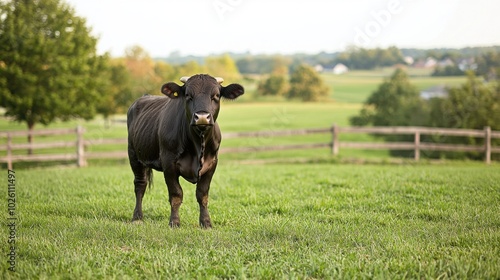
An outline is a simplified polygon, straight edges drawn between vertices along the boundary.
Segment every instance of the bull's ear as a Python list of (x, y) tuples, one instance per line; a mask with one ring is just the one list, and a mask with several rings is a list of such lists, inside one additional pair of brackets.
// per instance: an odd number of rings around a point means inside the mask
[(221, 96), (228, 99), (235, 99), (241, 95), (245, 94), (244, 93), (244, 88), (239, 84), (231, 84), (225, 87), (221, 87)]
[(164, 84), (161, 88), (161, 92), (165, 95), (173, 99), (177, 98), (181, 95), (182, 87), (173, 82), (171, 82)]

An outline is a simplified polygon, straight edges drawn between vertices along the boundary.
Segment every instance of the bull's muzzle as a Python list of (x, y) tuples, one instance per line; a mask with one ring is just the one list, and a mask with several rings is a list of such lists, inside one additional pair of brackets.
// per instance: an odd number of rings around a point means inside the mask
[(200, 126), (209, 126), (213, 125), (213, 122), (212, 117), (210, 113), (202, 112), (197, 112), (199, 113), (194, 113), (193, 120), (193, 125)]

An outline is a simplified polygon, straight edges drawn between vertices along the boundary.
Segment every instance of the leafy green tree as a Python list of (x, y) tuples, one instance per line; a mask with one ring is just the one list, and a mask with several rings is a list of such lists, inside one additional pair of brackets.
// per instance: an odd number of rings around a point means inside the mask
[(209, 74), (213, 76), (217, 76), (221, 77), (226, 80), (231, 81), (235, 81), (241, 79), (241, 75), (238, 69), (234, 60), (227, 54), (221, 56), (215, 57), (208, 57), (204, 60)]
[(158, 61), (155, 63), (154, 70), (155, 74), (158, 76), (160, 81), (162, 81), (162, 84), (169, 81), (178, 81), (182, 74), (178, 73), (178, 69), (172, 65), (162, 61)]
[(236, 64), (240, 73), (245, 74), (265, 74), (274, 73), (278, 70), (287, 74), (288, 73), (288, 69), (292, 61), (290, 57), (278, 55), (249, 55), (244, 57), (237, 60)]
[(132, 90), (135, 96), (138, 97), (147, 94), (159, 94), (159, 88), (161, 87), (162, 79), (158, 77), (155, 68), (155, 61), (150, 56), (148, 52), (140, 46), (136, 45), (130, 47), (125, 50), (125, 54), (124, 63), (130, 74), (132, 86)]
[(426, 116), (425, 105), (417, 88), (411, 84), (408, 76), (405, 71), (401, 69), (397, 69), (390, 78), (382, 83), (375, 92), (372, 93), (364, 104), (360, 114), (350, 119), (351, 124), (359, 126), (373, 125), (376, 126), (397, 126), (420, 125), (425, 124), (427, 120)]
[(433, 74), (432, 72), (432, 76), (462, 76), (465, 74), (458, 66), (454, 65), (447, 65), (449, 66), (441, 67), (439, 66), (435, 68)]
[(301, 64), (291, 73), (290, 80), (290, 89), (288, 92), (287, 97), (291, 99), (298, 98), (304, 101), (318, 101), (328, 97), (330, 91), (321, 78), (317, 72), (311, 67), (305, 64)]
[(286, 75), (272, 74), (269, 77), (263, 80), (259, 83), (257, 91), (260, 95), (267, 96), (284, 96), (288, 91), (289, 86)]
[(435, 107), (434, 118), (434, 126), (457, 128), (482, 129), (486, 126), (490, 126), (493, 130), (500, 130), (500, 86), (498, 82), (489, 83), (485, 83), (481, 80), (477, 78), (473, 72), (469, 71), (467, 74), (467, 81), (461, 86), (448, 89), (448, 94), (447, 98), (441, 100), (440, 105)]
[(475, 59), (477, 63), (477, 67), (476, 74), (481, 75), (488, 80), (496, 80), (500, 79), (500, 51), (493, 50), (486, 53), (477, 56)]
[[(463, 85), (448, 89), (448, 95), (446, 98), (431, 100), (431, 112), (430, 125), (437, 127), (461, 128), (466, 129), (482, 129), (487, 126), (494, 130), (500, 130), (500, 83), (496, 82), (485, 83), (482, 79), (478, 79), (471, 70), (467, 74), (467, 80)], [(438, 142), (449, 143), (473, 145), (483, 145), (484, 138), (462, 137), (434, 137), (434, 141)], [(483, 158), (483, 153), (476, 153), (472, 152), (460, 154), (441, 152), (433, 154), (440, 157), (444, 156), (457, 158), (464, 157), (479, 159)], [(493, 145), (498, 145), (500, 141), (493, 139)], [(499, 159), (498, 155), (494, 154), (491, 157)]]
[[(360, 114), (350, 119), (351, 125), (362, 126), (372, 125), (375, 126), (397, 126), (424, 125), (428, 120), (428, 108), (425, 103), (420, 97), (420, 93), (416, 87), (410, 83), (409, 78), (405, 71), (401, 69), (397, 69), (390, 78), (382, 83), (375, 92), (372, 93), (362, 107)], [(388, 141), (411, 141), (414, 136), (402, 135), (376, 135)], [(390, 151), (393, 156), (409, 156), (413, 152), (403, 151)]]
[(130, 73), (124, 64), (117, 60), (112, 61), (108, 72), (106, 73), (108, 82), (107, 93), (102, 97), (102, 101), (97, 108), (98, 113), (102, 114), (105, 119), (108, 119), (112, 115), (118, 113), (125, 113), (137, 96), (133, 91), (131, 80)]
[(106, 70), (107, 56), (100, 56), (96, 54), (96, 47), (97, 39), (91, 36), (84, 19), (74, 15), (74, 10), (66, 4), (56, 0), (12, 0), (0, 3), (0, 106), (5, 108), (7, 115), (20, 122), (25, 122), (31, 131), (37, 123), (46, 125), (57, 119), (66, 120), (77, 117), (89, 119), (96, 115), (96, 110), (105, 89), (104, 72)]
[[(204, 73), (208, 72), (205, 66), (201, 65), (195, 61), (193, 60), (185, 63), (176, 67), (175, 67), (178, 74), (178, 77), (175, 78), (174, 81), (177, 80), (183, 76), (191, 76), (197, 74)], [(228, 78), (222, 77), (226, 80)]]

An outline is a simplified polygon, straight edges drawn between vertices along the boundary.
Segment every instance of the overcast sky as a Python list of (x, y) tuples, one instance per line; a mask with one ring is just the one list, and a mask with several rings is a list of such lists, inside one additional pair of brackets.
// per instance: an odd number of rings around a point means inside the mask
[(175, 51), (185, 55), (204, 55), (227, 52), (244, 52), (273, 54), (278, 53), (287, 54), (300, 52), (309, 53), (343, 51), (346, 46), (353, 45), (370, 48), (394, 45), (401, 48), (412, 47), (418, 48), (482, 46), (500, 45), (500, 1), (496, 0), (311, 0), (304, 1), (282, 0), (121, 0), (66, 0), (75, 10), (77, 15), (86, 18), (93, 34), (99, 37), (98, 49), (100, 53), (109, 52), (114, 56), (123, 56), (125, 48), (140, 44), (152, 57), (164, 57)]

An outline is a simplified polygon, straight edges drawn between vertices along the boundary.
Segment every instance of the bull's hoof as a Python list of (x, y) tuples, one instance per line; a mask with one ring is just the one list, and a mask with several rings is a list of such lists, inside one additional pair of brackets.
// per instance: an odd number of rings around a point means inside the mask
[(200, 225), (202, 229), (211, 229), (212, 227), (211, 221), (209, 220), (200, 220)]
[(142, 221), (143, 219), (143, 215), (142, 211), (139, 211), (135, 210), (133, 214), (132, 221), (133, 222), (138, 221)]
[(143, 224), (143, 220), (134, 220), (134, 219), (130, 222), (133, 224), (134, 224), (138, 225)]
[(178, 219), (173, 219), (175, 220), (170, 220), (169, 225), (172, 228), (179, 228), (180, 226), (180, 220)]
[(143, 218), (142, 216), (136, 216), (134, 215), (131, 221), (132, 222), (142, 222)]

